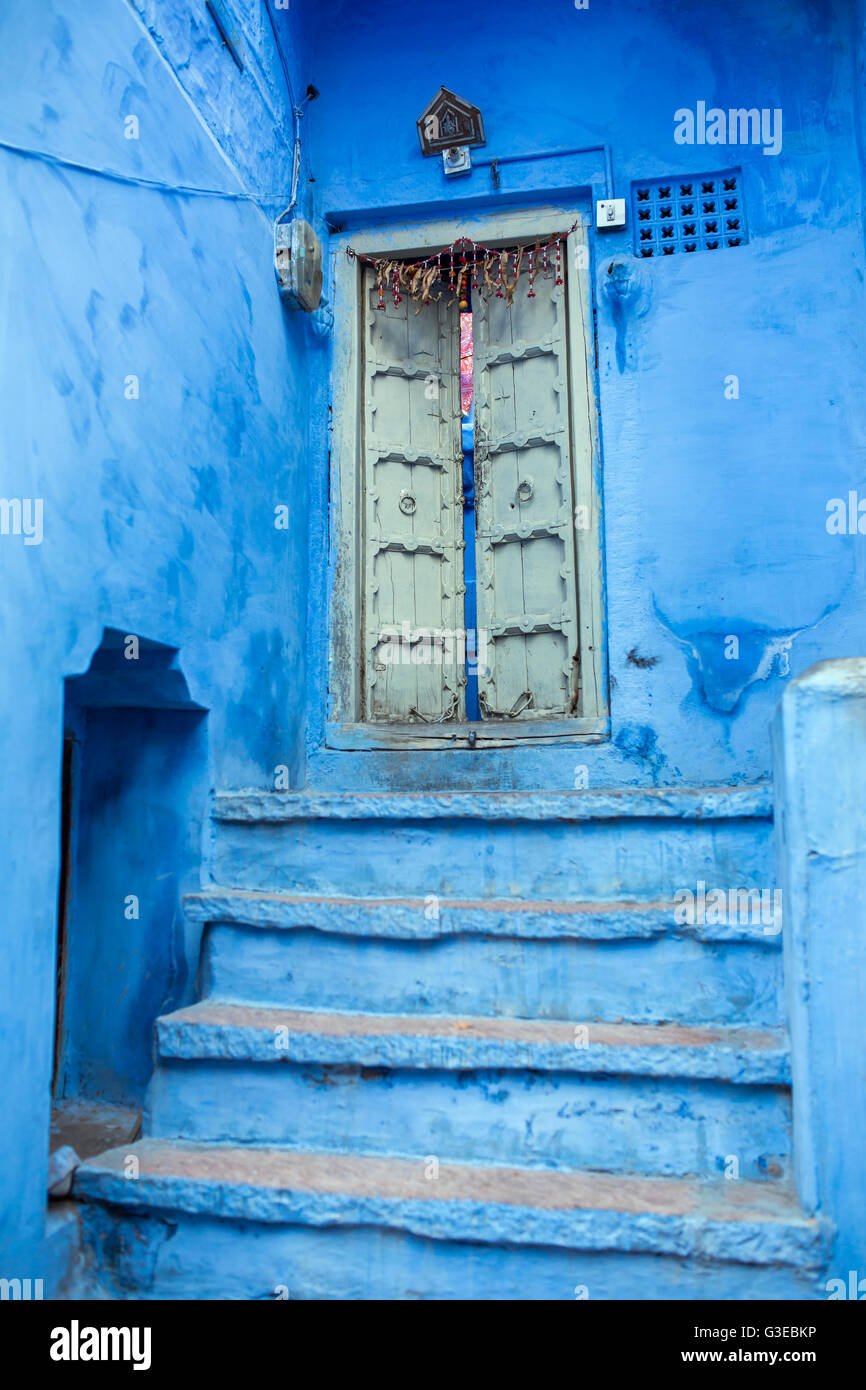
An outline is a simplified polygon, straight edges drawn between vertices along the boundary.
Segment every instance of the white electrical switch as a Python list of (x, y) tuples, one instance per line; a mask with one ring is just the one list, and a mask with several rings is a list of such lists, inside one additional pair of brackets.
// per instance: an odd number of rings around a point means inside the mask
[(596, 201), (596, 225), (598, 229), (613, 228), (620, 228), (626, 225), (626, 199), (608, 199)]

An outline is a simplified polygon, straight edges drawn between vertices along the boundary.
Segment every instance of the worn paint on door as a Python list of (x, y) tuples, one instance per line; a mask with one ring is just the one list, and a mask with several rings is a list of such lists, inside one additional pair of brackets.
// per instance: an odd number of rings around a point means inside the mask
[(363, 651), (366, 718), (378, 722), (437, 722), (463, 718), (465, 672), (460, 660), (460, 636), (463, 630), (461, 427), (459, 384), (459, 317), (455, 306), (447, 307), (445, 296), (422, 310), (406, 296), (398, 306), (388, 294), (384, 311), (379, 309), (373, 272), (367, 270), (364, 281), (364, 342), (363, 593)]
[(484, 716), (514, 719), (569, 717), (578, 705), (579, 687), (574, 498), (571, 454), (566, 286), (553, 284), (553, 270), (539, 277), (535, 297), (528, 297), (521, 281), (512, 304), (492, 296), (480, 299), (475, 312), (475, 460), (477, 539), (477, 622), (487, 637), (487, 670), (479, 672), (479, 696)]

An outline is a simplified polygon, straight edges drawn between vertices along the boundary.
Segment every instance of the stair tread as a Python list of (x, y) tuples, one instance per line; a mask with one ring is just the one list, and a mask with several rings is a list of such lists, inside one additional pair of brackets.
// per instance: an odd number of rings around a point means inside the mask
[[(554, 1020), (496, 1017), (453, 1017), (446, 1015), (374, 1014), (362, 1012), (335, 1012), (249, 1005), (239, 1003), (204, 1000), (164, 1016), (159, 1020), (218, 1026), (240, 1026), (266, 1030), (286, 1026), (294, 1031), (336, 1036), (394, 1034), (424, 1036), (463, 1036), (505, 1041), (512, 1040), (546, 1043), (558, 1041), (574, 1047), (574, 1023)], [(676, 1023), (644, 1024), (592, 1022), (583, 1025), (590, 1029), (589, 1045), (662, 1047), (666, 1046), (696, 1047), (718, 1044), (757, 1050), (787, 1048), (783, 1031), (771, 1029), (755, 1030), (721, 1026), (693, 1026)]]
[(246, 1183), (267, 1188), (296, 1187), (303, 1190), (437, 1201), (484, 1200), (562, 1210), (597, 1209), (677, 1215), (697, 1215), (716, 1220), (794, 1220), (809, 1225), (791, 1189), (773, 1183), (709, 1181), (667, 1177), (635, 1177), (588, 1171), (512, 1168), (451, 1162), (440, 1163), (436, 1182), (424, 1178), (424, 1160), (252, 1146), (143, 1139), (127, 1146), (109, 1150), (87, 1161), (76, 1173), (122, 1172), (125, 1160), (133, 1153), (140, 1159), (139, 1177), (188, 1176), (212, 1181)]
[[(301, 907), (337, 904), (358, 907), (409, 907), (423, 911), (428, 904), (426, 897), (393, 897), (353, 896), (337, 894), (299, 894), (275, 891), (245, 889), (218, 885), (210, 885), (184, 896), (184, 903), (194, 910), (215, 900), (243, 903), (283, 903)], [(564, 914), (587, 914), (625, 911), (674, 910), (677, 905), (672, 898), (583, 901), (546, 899), (502, 898), (462, 899), (437, 896), (438, 906), (489, 911), (512, 911), (516, 913), (529, 913), (543, 909)]]
[(772, 784), (768, 781), (741, 786), (562, 791), (558, 792), (521, 791), (373, 792), (362, 791), (344, 792), (275, 791), (260, 789), (222, 790), (213, 797), (212, 812), (215, 820), (253, 823), (313, 819), (428, 819), (433, 818), (543, 820), (577, 820), (657, 817), (693, 819), (772, 818)]
[(400, 939), (433, 939), (461, 934), (473, 934), (551, 939), (624, 940), (678, 934), (704, 941), (743, 941), (778, 949), (782, 934), (766, 931), (762, 922), (740, 921), (680, 926), (676, 919), (678, 904), (671, 898), (584, 900), (489, 898), (456, 898), (437, 895), (435, 913), (431, 913), (429, 897), (355, 897), (338, 894), (309, 894), (243, 889), (213, 884), (184, 896), (184, 909), (192, 921), (218, 921), (263, 928), (315, 928), (326, 932)]
[[(661, 1253), (700, 1254), (755, 1263), (816, 1259), (824, 1234), (817, 1222), (803, 1214), (791, 1189), (772, 1183), (621, 1176), (601, 1172), (504, 1167), (442, 1161), (435, 1180), (427, 1179), (427, 1160), (220, 1144), (146, 1139), (87, 1160), (76, 1172), (75, 1189), (79, 1197), (123, 1206), (172, 1208), (191, 1213), (267, 1221), (395, 1225), (439, 1238), (560, 1244), (584, 1248), (650, 1249)], [(133, 1154), (140, 1165), (134, 1182), (127, 1175)]]
[[(674, 1023), (657, 1025), (485, 1017), (327, 1012), (205, 1000), (160, 1018), (157, 1023), (161, 1058), (347, 1062), (373, 1066), (518, 1067), (573, 1071), (611, 1070), (647, 1074), (692, 1076), (784, 1084), (788, 1078), (788, 1046), (784, 1032)], [(586, 1036), (574, 1034), (577, 1026), (586, 1027)]]

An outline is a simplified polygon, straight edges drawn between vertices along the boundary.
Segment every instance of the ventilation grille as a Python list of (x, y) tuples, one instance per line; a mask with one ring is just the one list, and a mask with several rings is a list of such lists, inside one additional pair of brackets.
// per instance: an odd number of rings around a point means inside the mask
[(714, 174), (661, 179), (632, 184), (633, 223), (635, 238), (635, 255), (642, 258), (716, 250), (748, 243), (748, 232), (741, 190), (741, 171), (737, 169)]

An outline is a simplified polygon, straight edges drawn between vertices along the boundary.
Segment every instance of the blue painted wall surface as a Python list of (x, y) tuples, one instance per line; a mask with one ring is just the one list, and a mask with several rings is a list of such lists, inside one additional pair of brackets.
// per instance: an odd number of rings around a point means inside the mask
[[(315, 324), (280, 307), (272, 271), (272, 219), (288, 202), (292, 171), (291, 108), (264, 5), (223, 0), (245, 69), (220, 45), (205, 11), (173, 0), (6, 1), (0, 14), (0, 384), (0, 496), (44, 499), (43, 544), (0, 535), (2, 688), (3, 971), (0, 975), (3, 1111), (16, 1121), (0, 1127), (0, 1227), (8, 1274), (41, 1275), (53, 1001), (64, 678), (84, 672), (107, 627), (176, 647), (192, 700), (208, 711), (206, 760), (185, 807), (197, 835), (206, 787), (273, 787), (275, 767), (314, 789), (572, 788), (576, 763), (587, 765), (590, 787), (752, 782), (770, 773), (768, 725), (788, 674), (865, 648), (859, 538), (826, 534), (826, 501), (866, 485), (862, 470), (864, 314), (862, 4), (774, 0), (611, 7), (562, 5), (541, 23), (513, 0), (475, 5), (455, 25), (411, 19), (397, 0), (322, 5), (303, 0), (273, 14), (297, 99), (313, 81), (321, 95), (306, 107), (299, 207), (327, 240), (329, 222), (353, 225), (543, 202), (587, 206), (604, 185), (601, 155), (505, 165), (498, 193), (484, 167), (454, 185), (418, 149), (414, 120), (442, 82), (483, 108), (490, 156), (610, 143), (616, 194), (628, 197), (632, 180), (742, 166), (751, 237), (748, 247), (645, 265), (632, 261), (631, 230), (593, 238), (613, 737), (602, 747), (400, 754), (325, 751), (329, 358)], [(783, 109), (783, 152), (675, 145), (674, 110), (696, 104)], [(608, 267), (621, 256), (636, 287), (633, 302), (619, 303)], [(215, 191), (196, 197), (136, 183), (136, 178)], [(724, 662), (725, 637), (740, 638), (739, 662)], [(274, 529), (274, 506), (289, 506), (289, 530)], [(739, 377), (739, 400), (725, 399), (725, 377)], [(126, 116), (139, 117), (139, 139), (124, 138)], [(113, 180), (42, 154), (122, 175)], [(139, 377), (139, 400), (124, 397), (128, 376)]]
[[(439, 161), (421, 157), (413, 122), (442, 82), (480, 106), (485, 118), (486, 158), (610, 142), (616, 194), (630, 199), (632, 180), (742, 167), (751, 238), (748, 247), (637, 264), (632, 257), (632, 229), (594, 236), (613, 740), (602, 748), (399, 754), (323, 752), (326, 608), (323, 583), (312, 599), (310, 779), (334, 787), (572, 787), (576, 763), (587, 765), (590, 786), (751, 781), (770, 771), (768, 725), (786, 679), (823, 657), (858, 653), (866, 639), (861, 547), (856, 537), (826, 534), (826, 502), (863, 485), (864, 404), (859, 382), (864, 336), (860, 10), (843, 3), (778, 0), (710, 6), (706, 3), (557, 6), (546, 23), (527, 23), (525, 5), (482, 4), (461, 15), (458, 46), (451, 26), (432, 24), (405, 40), (405, 8), (396, 1), (306, 7), (314, 81), (322, 94), (309, 111), (310, 158), (321, 213), (349, 226), (436, 213), (468, 219), (473, 201), (506, 208), (548, 197), (564, 204), (602, 187), (602, 154), (503, 166), (496, 195), (486, 167), (461, 180), (445, 181)], [(756, 148), (675, 144), (674, 112), (702, 100), (709, 106), (783, 109), (783, 149), (775, 158)], [(313, 574), (324, 573), (326, 445), (322, 432), (313, 451)], [(611, 257), (625, 256), (638, 281), (640, 313), (608, 294)], [(725, 637), (739, 637), (739, 660), (724, 659)], [(739, 400), (725, 399), (725, 378), (739, 377)], [(318, 419), (324, 420), (325, 388), (320, 385)]]
[(866, 1109), (863, 1104), (863, 1057), (866, 1050), (866, 986), (862, 905), (866, 888), (866, 807), (863, 795), (866, 754), (866, 659), (822, 662), (789, 685), (774, 721), (776, 832), (785, 902), (784, 945), (785, 975), (796, 1104), (795, 1165), (802, 1205), (831, 1221), (834, 1233), (829, 1270), (838, 1298), (853, 1268), (860, 1278), (866, 1241), (866, 1212), (862, 1198), (866, 1181)]
[[(125, 176), (115, 180), (0, 148), (0, 382), (0, 496), (44, 499), (43, 543), (25, 546), (23, 536), (0, 536), (2, 846), (4, 873), (0, 1005), (4, 1122), (0, 1130), (0, 1225), (4, 1275), (33, 1276), (43, 1229), (52, 1035), (64, 678), (84, 672), (106, 626), (177, 647), (192, 699), (207, 710), (207, 763), (196, 772), (196, 795), (176, 808), (198, 837), (208, 786), (262, 782), (263, 769), (282, 764), (301, 777), (303, 713), (308, 325), (281, 309), (273, 278), (271, 220), (290, 199), (292, 128), (280, 61), (265, 9), (235, 27), (247, 62), (241, 74), (221, 44), (204, 7), (95, 0), (83, 7), (60, 0), (7, 0), (0, 12), (0, 141)], [(114, 840), (116, 863), (94, 890), (107, 905), (122, 890), (148, 817), (142, 805)], [(187, 196), (129, 183), (131, 177), (214, 190), (229, 196)], [(120, 764), (149, 768), (152, 788), (161, 770), (146, 749), (118, 751)], [(289, 529), (274, 529), (274, 507), (290, 504)], [(139, 118), (139, 139), (124, 138), (128, 115)], [(124, 396), (129, 375), (139, 377), (139, 399)], [(189, 993), (196, 962), (185, 967)]]

